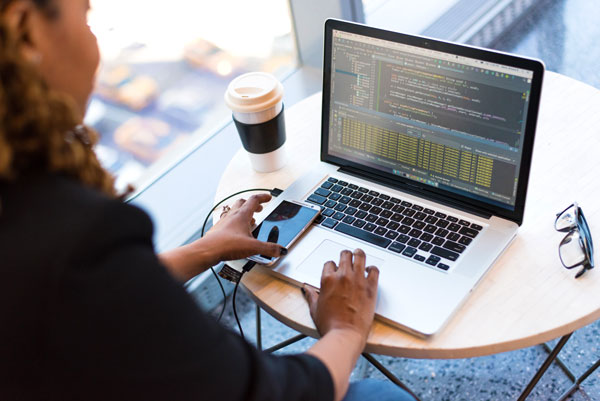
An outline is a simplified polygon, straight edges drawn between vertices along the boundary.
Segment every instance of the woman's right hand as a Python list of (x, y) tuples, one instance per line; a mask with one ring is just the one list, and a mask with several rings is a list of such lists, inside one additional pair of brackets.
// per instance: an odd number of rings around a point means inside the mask
[(322, 274), (320, 291), (306, 285), (302, 289), (309, 304), (311, 316), (321, 335), (325, 336), (328, 332), (335, 330), (351, 331), (359, 334), (364, 346), (373, 321), (377, 294), (379, 271), (376, 267), (372, 266), (365, 268), (366, 255), (362, 250), (358, 249), (353, 252), (346, 250), (341, 252), (339, 264), (330, 261), (325, 263)]

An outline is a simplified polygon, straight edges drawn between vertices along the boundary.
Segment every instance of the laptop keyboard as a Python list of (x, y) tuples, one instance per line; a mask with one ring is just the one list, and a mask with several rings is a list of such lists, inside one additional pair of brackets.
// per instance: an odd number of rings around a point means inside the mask
[(330, 177), (305, 200), (321, 206), (322, 212), (315, 223), (323, 227), (340, 232), (393, 252), (445, 271), (461, 256), (483, 228), (477, 224), (428, 208), (344, 181)]

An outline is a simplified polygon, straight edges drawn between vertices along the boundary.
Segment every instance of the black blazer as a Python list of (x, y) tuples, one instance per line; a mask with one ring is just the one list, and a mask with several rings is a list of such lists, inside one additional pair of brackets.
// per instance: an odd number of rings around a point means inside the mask
[(333, 400), (333, 385), (328, 371), (318, 359), (307, 355), (276, 357), (261, 353), (199, 309), (180, 283), (176, 282), (159, 262), (153, 250), (151, 220), (140, 209), (106, 197), (66, 177), (46, 174), (29, 176), (14, 183), (0, 183), (0, 399), (162, 400)]

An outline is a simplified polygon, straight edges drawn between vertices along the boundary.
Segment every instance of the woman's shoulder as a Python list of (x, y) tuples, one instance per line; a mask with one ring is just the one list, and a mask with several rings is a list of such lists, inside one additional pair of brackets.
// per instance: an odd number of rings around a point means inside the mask
[(29, 243), (35, 245), (40, 241), (58, 246), (62, 249), (84, 246), (88, 251), (95, 247), (101, 247), (104, 243), (117, 241), (130, 237), (142, 238), (151, 242), (152, 224), (148, 216), (141, 210), (116, 199), (111, 198), (68, 177), (54, 174), (29, 175), (15, 182), (0, 184), (0, 238), (4, 237), (20, 246), (26, 238), (30, 239)]

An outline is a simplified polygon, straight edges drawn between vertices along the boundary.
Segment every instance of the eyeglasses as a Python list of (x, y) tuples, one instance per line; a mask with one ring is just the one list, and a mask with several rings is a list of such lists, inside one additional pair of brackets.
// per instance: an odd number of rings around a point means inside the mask
[(593, 244), (590, 230), (582, 210), (576, 203), (574, 203), (558, 214), (555, 223), (555, 229), (560, 232), (568, 232), (559, 245), (559, 256), (563, 265), (569, 270), (578, 266), (582, 266), (582, 269), (576, 274), (575, 278), (579, 278), (588, 270), (594, 268), (593, 251)]

